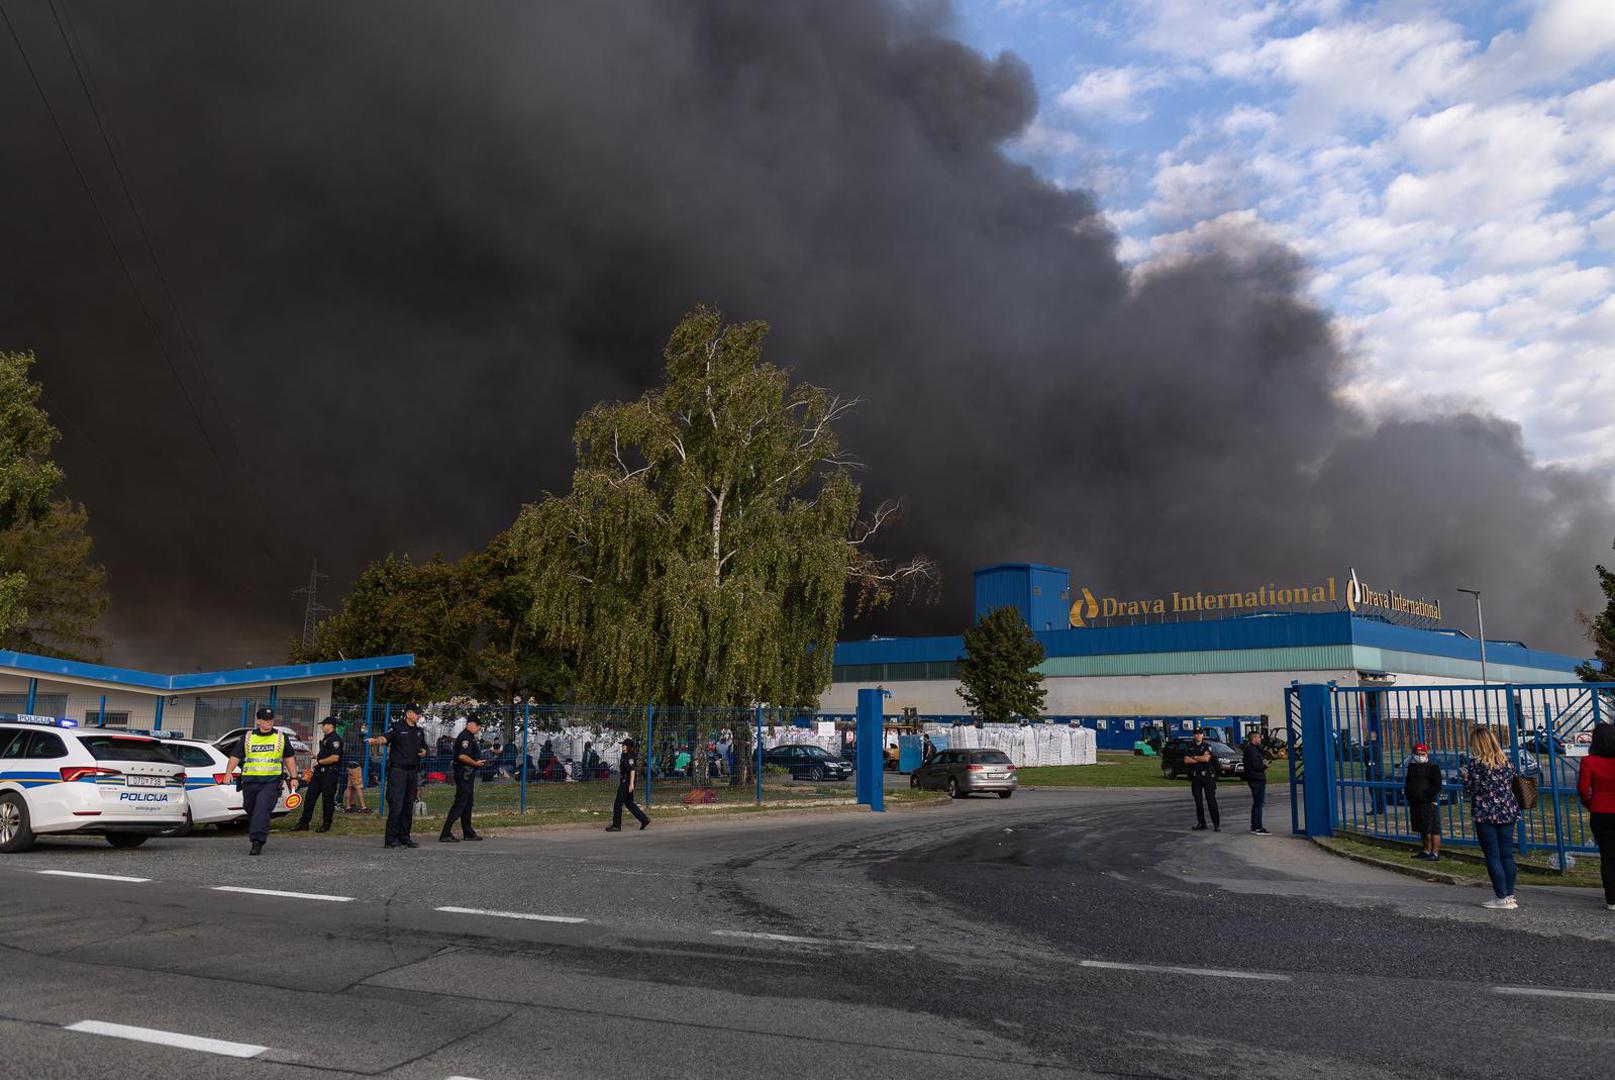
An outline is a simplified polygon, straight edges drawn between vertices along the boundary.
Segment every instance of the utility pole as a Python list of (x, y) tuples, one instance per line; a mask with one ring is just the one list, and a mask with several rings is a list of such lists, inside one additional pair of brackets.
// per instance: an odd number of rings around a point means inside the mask
[(332, 610), (319, 604), (317, 591), (318, 581), (329, 576), (318, 571), (317, 559), (314, 559), (307, 585), (293, 592), (293, 596), (305, 596), (305, 606), (301, 642), (305, 649), (312, 647), (315, 636), (315, 629), (322, 615), (330, 614)]
[(1474, 597), (1477, 615), (1477, 619), (1480, 647), (1480, 657), (1483, 686), (1488, 684), (1486, 652), (1486, 643), (1480, 590), (1476, 589), (1459, 587), (1457, 591)]

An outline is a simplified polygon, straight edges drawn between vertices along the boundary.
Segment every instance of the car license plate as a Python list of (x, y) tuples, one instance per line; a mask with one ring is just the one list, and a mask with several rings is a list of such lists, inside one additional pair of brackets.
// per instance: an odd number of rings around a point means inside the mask
[(126, 787), (162, 787), (166, 785), (166, 781), (160, 777), (130, 775), (125, 778)]

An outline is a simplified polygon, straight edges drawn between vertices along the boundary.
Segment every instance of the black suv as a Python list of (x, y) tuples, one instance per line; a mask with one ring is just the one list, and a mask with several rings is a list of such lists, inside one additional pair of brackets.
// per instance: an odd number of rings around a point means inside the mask
[(762, 762), (765, 767), (778, 767), (788, 769), (793, 779), (806, 780), (845, 780), (852, 775), (853, 765), (815, 745), (781, 745), (763, 752)]
[[(1184, 759), (1194, 746), (1192, 738), (1174, 738), (1167, 742), (1161, 753), (1161, 768), (1163, 777), (1169, 780), (1188, 775), (1189, 767), (1184, 764)], [(1223, 742), (1206, 739), (1202, 746), (1211, 750), (1215, 767), (1219, 776), (1242, 776), (1244, 767), (1241, 753)]]

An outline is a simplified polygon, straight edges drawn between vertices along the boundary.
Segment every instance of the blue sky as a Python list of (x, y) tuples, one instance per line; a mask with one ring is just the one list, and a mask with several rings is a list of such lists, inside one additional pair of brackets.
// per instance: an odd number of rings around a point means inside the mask
[(1097, 190), (1126, 260), (1141, 268), (1210, 247), (1233, 248), (1260, 234), (1293, 246), (1309, 260), (1312, 296), (1335, 314), (1337, 334), (1358, 362), (1343, 392), (1375, 415), (1475, 404), (1519, 422), (1539, 458), (1593, 467), (1615, 465), (1615, 0), (1526, 0), (1354, 3), (1343, 0), (957, 0), (960, 35), (985, 52), (1013, 51), (1029, 63), (1041, 94), (1040, 116), (1011, 149), (1055, 183)]

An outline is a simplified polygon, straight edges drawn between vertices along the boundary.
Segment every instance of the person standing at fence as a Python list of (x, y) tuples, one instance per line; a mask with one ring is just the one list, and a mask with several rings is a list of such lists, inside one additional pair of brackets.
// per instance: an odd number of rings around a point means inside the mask
[(621, 745), (619, 764), (620, 778), (615, 800), (612, 824), (605, 829), (609, 832), (621, 832), (622, 813), (625, 806), (639, 822), (641, 831), (650, 824), (650, 820), (637, 805), (634, 800), (637, 776), (637, 759), (634, 753), (635, 745), (632, 738), (626, 738)]
[(410, 837), (418, 785), (420, 763), (427, 753), (426, 733), (419, 727), (420, 706), (412, 703), (406, 706), (403, 719), (383, 735), (367, 740), (370, 745), (388, 745), (388, 755), (385, 793), (387, 816), (384, 847), (388, 848), (420, 846)]
[(1216, 794), (1217, 781), (1215, 760), (1212, 749), (1205, 740), (1204, 731), (1195, 730), (1192, 737), (1192, 745), (1187, 749), (1183, 760), (1188, 769), (1196, 809), (1197, 823), (1193, 831), (1203, 831), (1207, 828), (1206, 813), (1208, 806), (1213, 829), (1220, 832), (1220, 813)]
[(1495, 897), (1483, 903), (1486, 908), (1512, 910), (1518, 907), (1515, 891), (1517, 873), (1514, 854), (1514, 831), (1522, 812), (1513, 790), (1514, 771), (1493, 732), (1486, 726), (1476, 725), (1469, 736), (1469, 764), (1459, 772), (1466, 796), (1470, 799), (1475, 833), (1483, 852)]
[(1252, 729), (1243, 748), (1243, 767), (1245, 779), (1250, 789), (1252, 798), (1250, 831), (1254, 834), (1269, 835), (1263, 824), (1263, 813), (1265, 808), (1267, 759), (1262, 748), (1262, 732)]
[(259, 856), (267, 841), (273, 810), (279, 799), (283, 778), (296, 790), (296, 765), (295, 752), (289, 739), (274, 727), (275, 712), (271, 707), (259, 708), (255, 716), (255, 728), (245, 733), (240, 749), (228, 759), (226, 773), (233, 773), (239, 765), (241, 771), (239, 785), (248, 822), (249, 855)]
[(342, 756), (343, 741), (336, 730), (337, 722), (334, 716), (327, 716), (321, 723), (322, 735), (309, 776), (302, 813), (292, 832), (308, 831), (317, 800), (323, 802), (322, 824), (315, 831), (322, 833), (329, 831), (333, 821)]
[(464, 729), (452, 742), (452, 765), (455, 788), (455, 798), (446, 818), (439, 842), (458, 842), (452, 833), (453, 824), (459, 819), (463, 838), (468, 841), (479, 841), (484, 838), (473, 829), (472, 818), (474, 787), (479, 770), (488, 763), (483, 757), (479, 736), (480, 724), (475, 715), (466, 719)]
[(1421, 839), (1421, 852), (1413, 858), (1425, 861), (1440, 862), (1440, 802), (1444, 786), (1444, 779), (1439, 765), (1430, 759), (1428, 745), (1415, 744), (1413, 756), (1406, 769), (1404, 793), (1409, 809), (1410, 824)]
[(355, 759), (348, 762), (346, 768), (347, 778), (344, 796), (344, 808), (346, 812), (362, 814), (370, 812), (365, 804), (363, 780), (363, 765), (361, 760)]
[(1590, 826), (1600, 853), (1600, 871), (1607, 909), (1615, 912), (1615, 724), (1603, 722), (1594, 725), (1589, 753), (1580, 763), (1578, 777), (1578, 794), (1590, 817)]

